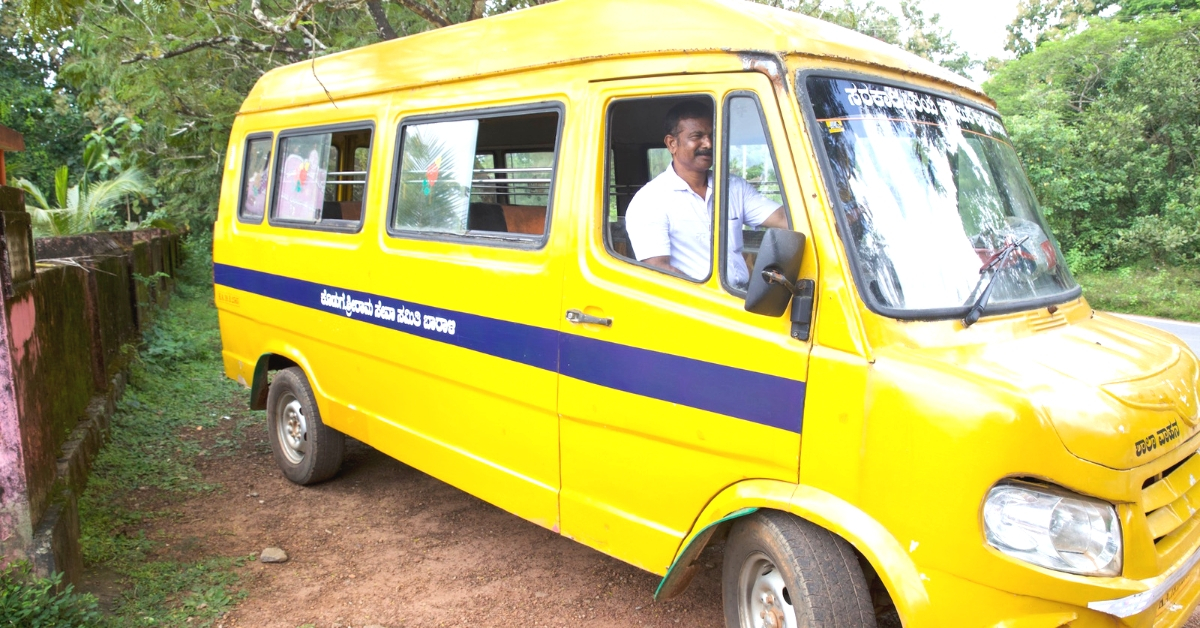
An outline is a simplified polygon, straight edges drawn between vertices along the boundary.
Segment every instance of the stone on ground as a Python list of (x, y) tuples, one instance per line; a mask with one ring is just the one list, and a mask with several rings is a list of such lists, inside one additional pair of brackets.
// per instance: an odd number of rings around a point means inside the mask
[(268, 547), (261, 552), (259, 556), (259, 561), (262, 563), (285, 563), (289, 558), (285, 551), (276, 547)]

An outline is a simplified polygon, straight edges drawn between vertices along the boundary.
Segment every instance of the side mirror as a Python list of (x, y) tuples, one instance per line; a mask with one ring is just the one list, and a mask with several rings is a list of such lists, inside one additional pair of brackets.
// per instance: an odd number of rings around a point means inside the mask
[(745, 306), (747, 311), (762, 315), (777, 317), (783, 315), (790, 303), (792, 307), (792, 337), (807, 341), (811, 324), (814, 287), (812, 280), (797, 281), (805, 244), (805, 236), (800, 232), (774, 228), (766, 230), (754, 268), (750, 275)]

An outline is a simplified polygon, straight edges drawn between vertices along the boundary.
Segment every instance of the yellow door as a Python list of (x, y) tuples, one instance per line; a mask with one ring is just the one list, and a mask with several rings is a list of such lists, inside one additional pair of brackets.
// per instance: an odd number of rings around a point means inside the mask
[[(723, 199), (734, 175), (751, 184), (759, 193), (784, 204), (794, 230), (809, 231), (770, 80), (759, 73), (665, 77), (593, 84), (587, 156), (580, 166), (595, 194), (575, 208), (572, 255), (565, 265), (563, 311), (560, 315), (561, 523), (564, 534), (648, 570), (664, 574), (681, 541), (706, 503), (725, 487), (749, 477), (797, 481), (809, 343), (790, 338), (791, 321), (745, 313), (743, 297), (730, 284), (728, 231), (715, 226), (727, 221), (730, 209)], [(682, 99), (693, 99), (715, 108), (713, 187), (711, 259), (718, 259), (707, 279), (679, 278), (638, 262), (623, 218), (639, 187), (665, 169), (672, 158), (663, 148), (664, 114)], [(755, 233), (748, 229), (743, 235), (746, 255), (752, 263)], [(808, 251), (802, 276), (811, 277), (813, 256)]]

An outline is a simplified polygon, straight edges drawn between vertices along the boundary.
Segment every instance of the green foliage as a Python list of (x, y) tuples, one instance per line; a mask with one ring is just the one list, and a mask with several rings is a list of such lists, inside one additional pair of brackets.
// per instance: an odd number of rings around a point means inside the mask
[(66, 166), (62, 166), (55, 172), (55, 193), (57, 204), (52, 205), (37, 185), (25, 179), (17, 179), (15, 186), (25, 191), (27, 199), (34, 202), (25, 206), (30, 214), (35, 236), (39, 237), (72, 235), (96, 231), (110, 226), (123, 225), (121, 217), (113, 211), (118, 205), (149, 194), (152, 190), (142, 171), (136, 168), (131, 168), (120, 173), (115, 178), (90, 184), (84, 179), (77, 185), (68, 187), (68, 171)]
[(761, 4), (790, 10), (840, 25), (902, 48), (965, 76), (968, 70), (981, 64), (961, 50), (951, 34), (941, 26), (939, 14), (928, 15), (921, 9), (919, 0), (900, 0), (900, 13), (896, 14), (874, 0), (842, 0), (828, 8), (823, 0), (752, 0)]
[[(78, 89), (80, 102), (96, 125), (109, 126), (122, 119), (138, 121), (138, 133), (118, 137), (108, 148), (120, 156), (123, 165), (144, 168), (158, 191), (162, 216), (197, 231), (209, 229), (215, 217), (225, 153), (233, 120), (247, 94), (264, 71), (286, 64), (377, 41), (376, 29), (361, 5), (318, 3), (293, 30), (281, 35), (266, 32), (250, 11), (250, 0), (156, 0), (137, 4), (114, 0), (97, 0), (84, 6), (73, 34), (76, 47), (62, 71), (63, 79)], [(401, 34), (423, 30), (424, 22), (388, 2), (384, 10)]]
[(1084, 295), (1094, 308), (1101, 310), (1200, 322), (1200, 270), (1194, 268), (1158, 267), (1139, 265), (1104, 271), (1091, 270), (1073, 271), (1077, 279), (1084, 289)]
[(1035, 51), (1005, 65), (984, 87), (996, 100), (1054, 230), (1073, 258), (1106, 267), (1132, 264), (1141, 260), (1192, 264), (1200, 254), (1200, 85), (1197, 74), (1200, 63), (1200, 11), (1137, 19), (1093, 19), (1086, 30), (1065, 40), (1044, 42)]
[(134, 586), (122, 596), (113, 609), (116, 618), (136, 619), (140, 625), (199, 626), (212, 626), (219, 617), (245, 596), (245, 592), (236, 590), (238, 576), (234, 570), (255, 557), (249, 556), (209, 559), (186, 563), (171, 561), (152, 561), (131, 566), (127, 573)]
[(222, 453), (213, 449), (233, 447), (231, 442), (209, 445), (188, 436), (216, 426), (234, 396), (244, 400), (244, 391), (223, 376), (219, 334), (211, 284), (211, 236), (189, 237), (184, 243), (185, 263), (177, 277), (177, 288), (170, 307), (157, 315), (153, 326), (144, 333), (141, 351), (132, 366), (132, 378), (112, 420), (110, 442), (99, 452), (88, 487), (80, 500), (81, 544), (86, 564), (117, 575), (122, 591), (114, 603), (110, 625), (210, 626), (240, 598), (235, 569), (245, 562), (246, 557), (221, 557), (190, 561), (170, 560), (162, 541), (147, 537), (143, 530), (146, 523), (167, 513), (160, 509), (188, 496), (218, 488), (203, 481), (194, 461)]
[(53, 41), (37, 42), (25, 32), (11, 5), (0, 3), (0, 124), (23, 134), (26, 146), (23, 152), (5, 153), (9, 181), (25, 177), (44, 189), (52, 188), (54, 171), (62, 163), (76, 169), (79, 163), (79, 145), (89, 126), (86, 119), (75, 104), (75, 93), (55, 80), (63, 50)]
[(1008, 38), (1005, 48), (1019, 56), (1027, 54), (1045, 42), (1062, 40), (1078, 33), (1085, 29), (1092, 18), (1107, 14), (1116, 8), (1115, 17), (1124, 20), (1185, 12), (1200, 9), (1200, 0), (1021, 0), (1016, 18), (1007, 28)]
[(17, 562), (0, 571), (0, 627), (27, 628), (85, 628), (101, 625), (101, 617), (96, 599), (90, 595), (76, 593), (70, 584), (60, 590), (62, 575), (57, 573), (50, 578), (35, 578), (27, 562)]
[(1134, 17), (1172, 13), (1179, 13), (1185, 11), (1200, 9), (1200, 0), (1125, 0), (1120, 3), (1120, 10), (1117, 15), (1124, 17)]
[(1012, 24), (1007, 26), (1008, 38), (1006, 49), (1019, 55), (1028, 54), (1043, 43), (1062, 39), (1074, 34), (1086, 25), (1088, 19), (1098, 15), (1116, 3), (1116, 0), (1021, 0), (1018, 6), (1018, 13)]

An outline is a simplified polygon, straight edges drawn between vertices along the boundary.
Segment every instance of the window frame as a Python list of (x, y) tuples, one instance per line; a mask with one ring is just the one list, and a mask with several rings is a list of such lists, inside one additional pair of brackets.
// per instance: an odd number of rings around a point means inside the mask
[(274, 169), (273, 163), (269, 161), (266, 171), (268, 176), (267, 189), (267, 201), (264, 206), (264, 212), (255, 220), (247, 218), (244, 213), (245, 194), (247, 179), (249, 172), (247, 166), (250, 153), (250, 144), (255, 141), (266, 139), (270, 141), (270, 161), (275, 156), (277, 150), (275, 133), (271, 131), (250, 133), (243, 140), (243, 153), (241, 157), (241, 174), (239, 178), (238, 196), (236, 216), (237, 221), (244, 224), (259, 225), (263, 223), (270, 211), (270, 201), (274, 184), (273, 174)]
[[(385, 224), (385, 231), (389, 237), (398, 239), (448, 242), (533, 251), (544, 249), (550, 240), (556, 189), (561, 168), (562, 147), (567, 106), (564, 102), (553, 100), (513, 106), (481, 108), (444, 113), (423, 114), (401, 117), (396, 126), (396, 139), (390, 172), (392, 179), (390, 184)], [(545, 227), (541, 235), (489, 232), (470, 232), (462, 234), (396, 228), (394, 222), (401, 181), (400, 170), (402, 166), (407, 127), (425, 124), (511, 117), (527, 114), (555, 112), (558, 116), (553, 152), (554, 153), (546, 211)], [(494, 155), (503, 154), (505, 149), (487, 151)], [(473, 150), (473, 157), (481, 154), (477, 144)]]
[[(368, 189), (370, 184), (372, 155), (378, 135), (375, 120), (357, 121), (288, 129), (278, 131), (275, 143), (275, 159), (272, 169), (272, 193), (268, 204), (267, 221), (270, 226), (334, 233), (356, 234), (361, 232), (367, 216)], [(369, 130), (371, 134), (371, 141), (369, 145), (366, 170), (367, 174), (363, 186), (363, 205), (359, 220), (351, 226), (348, 221), (340, 221), (344, 224), (324, 224), (320, 221), (313, 223), (276, 218), (278, 195), (273, 192), (283, 164), (280, 158), (283, 140), (292, 137), (350, 131)]]
[[(651, 270), (666, 276), (679, 279), (695, 285), (705, 285), (713, 278), (714, 268), (711, 257), (709, 273), (703, 279), (695, 279), (685, 274), (677, 274), (618, 253), (612, 247), (607, 218), (612, 187), (616, 183), (609, 178), (615, 175), (615, 161), (612, 156), (611, 143), (613, 128), (613, 108), (616, 103), (645, 100), (677, 99), (681, 101), (691, 98), (703, 97), (708, 99), (713, 107), (714, 117), (714, 127), (720, 122), (717, 109), (720, 100), (711, 92), (688, 92), (680, 93), (641, 95), (612, 98), (607, 104), (605, 111), (605, 137), (602, 149), (605, 157), (602, 167), (604, 175), (604, 196), (600, 206), (600, 216), (602, 220), (602, 237), (605, 250), (612, 259), (638, 267)], [(724, 132), (714, 128), (714, 154), (723, 153), (724, 148), (716, 145), (716, 138)], [(719, 185), (714, 171), (713, 194), (723, 196), (725, 191)], [(709, 249), (711, 254), (717, 234), (717, 225), (714, 224), (709, 243)], [(646, 158), (649, 167), (649, 153), (647, 149)]]
[[(780, 169), (764, 108), (757, 92), (743, 89), (729, 92), (724, 96), (722, 109), (723, 129), (721, 133), (722, 150), (721, 181), (728, 182), (731, 145), (730, 140), (730, 100), (739, 97), (749, 97), (754, 101), (765, 137), (772, 164), (779, 182), (780, 194), (789, 230), (795, 230), (790, 207), (783, 183), (783, 174)], [(727, 263), (729, 251), (728, 237), (721, 237), (724, 233), (714, 235), (719, 239), (720, 281), (723, 288), (729, 293), (744, 299), (747, 295), (747, 290), (739, 290), (728, 284)], [(722, 188), (723, 192), (720, 199), (718, 231), (723, 231), (727, 223), (729, 196), (727, 184)], [(748, 268), (748, 273), (753, 273), (753, 268)]]

